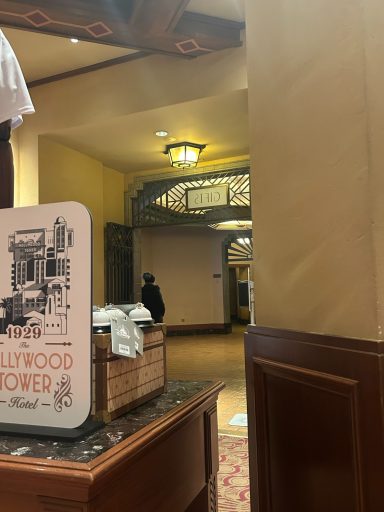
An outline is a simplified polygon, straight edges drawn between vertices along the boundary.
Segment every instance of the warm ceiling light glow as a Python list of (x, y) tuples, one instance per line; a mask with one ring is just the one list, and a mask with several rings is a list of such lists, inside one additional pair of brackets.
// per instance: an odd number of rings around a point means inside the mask
[(168, 134), (169, 133), (165, 130), (159, 130), (155, 132), (155, 135), (159, 137), (166, 137)]
[(217, 230), (235, 230), (239, 231), (244, 230), (251, 230), (252, 228), (252, 221), (250, 220), (232, 220), (228, 221), (224, 221), (216, 224), (212, 224), (208, 226), (210, 227)]
[(75, 44), (78, 43), (79, 43), (79, 39), (75, 38), (70, 38), (70, 42)]
[(207, 146), (188, 142), (181, 142), (179, 143), (171, 144), (166, 146), (166, 150), (164, 153), (169, 155), (171, 166), (179, 168), (192, 168), (196, 167), (201, 151)]
[(237, 238), (237, 242), (242, 245), (246, 245), (248, 244), (249, 246), (250, 242), (250, 239), (248, 238)]

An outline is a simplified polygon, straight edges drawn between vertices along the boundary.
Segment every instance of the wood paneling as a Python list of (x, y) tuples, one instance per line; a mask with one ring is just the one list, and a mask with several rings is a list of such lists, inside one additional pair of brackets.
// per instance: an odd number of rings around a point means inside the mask
[(341, 338), (249, 326), (245, 341), (248, 406), (252, 511), (264, 512), (378, 512), (384, 510), (384, 465), (382, 385), (382, 342)]
[(107, 0), (90, 1), (86, 0), (51, 1), (41, 0), (19, 1), (0, 0), (0, 22), (2, 26), (16, 27), (48, 34), (69, 37), (78, 37), (79, 39), (158, 53), (182, 56), (187, 58), (194, 57), (214, 51), (241, 45), (241, 31), (244, 27), (243, 23), (224, 20), (201, 15), (195, 16), (184, 12), (190, 0), (114, 0), (113, 4)]
[(210, 334), (226, 334), (231, 332), (232, 326), (231, 324), (216, 324), (195, 324), (189, 325), (185, 324), (173, 325), (167, 325), (167, 336), (178, 336)]
[(144, 33), (164, 33), (172, 29), (180, 19), (184, 12), (190, 0), (134, 0), (134, 9), (131, 17), (130, 18), (130, 25), (137, 31)]
[(43, 497), (40, 500), (40, 506), (39, 510), (42, 512), (88, 512), (90, 509), (88, 504), (79, 503), (75, 503), (71, 501), (63, 499), (59, 499)]

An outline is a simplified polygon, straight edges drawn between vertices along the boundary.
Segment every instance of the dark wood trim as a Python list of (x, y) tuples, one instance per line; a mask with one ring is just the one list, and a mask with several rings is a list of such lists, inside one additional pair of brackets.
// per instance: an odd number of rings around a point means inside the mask
[(311, 510), (326, 510), (330, 512), (381, 512), (384, 508), (384, 489), (382, 482), (384, 471), (384, 407), (382, 398), (384, 394), (384, 370), (383, 341), (356, 339), (250, 325), (245, 336), (245, 347), (251, 494), (252, 512), (307, 512)]
[(182, 17), (186, 14), (185, 9), (189, 3), (191, 1), (189, 0), (179, 0), (179, 6), (178, 8), (172, 17), (169, 21), (167, 26), (166, 28), (166, 32), (173, 32), (178, 23)]
[(294, 340), (297, 342), (303, 342), (311, 344), (321, 345), (338, 348), (342, 342), (343, 349), (379, 354), (384, 354), (384, 340), (374, 340), (354, 338), (348, 338), (339, 336), (313, 333), (308, 333), (299, 331), (289, 330), (252, 325), (248, 325), (247, 332), (251, 334), (253, 333), (259, 335), (268, 337), (269, 336), (274, 338), (279, 337), (289, 340)]
[(206, 25), (206, 30), (214, 34), (221, 35), (221, 37), (224, 33), (227, 38), (232, 38), (236, 41), (240, 41), (240, 32), (245, 29), (245, 22), (240, 22), (216, 17), (188, 11), (185, 11), (180, 21), (179, 25), (175, 27), (177, 31), (183, 31), (183, 33), (190, 33)]
[(129, 25), (133, 27), (136, 23), (140, 15), (142, 7), (144, 3), (144, 0), (132, 0), (132, 12), (129, 19)]
[(209, 23), (209, 24), (221, 26), (230, 29), (228, 28), (239, 30), (245, 29), (246, 25), (244, 21), (238, 21), (212, 16), (207, 15), (195, 12), (185, 11), (183, 17), (184, 17), (191, 21)]
[(358, 419), (359, 413), (357, 388), (359, 383), (355, 380), (305, 369), (260, 358), (254, 356), (253, 360), (260, 397), (265, 396), (265, 401), (258, 401), (256, 412), (256, 424), (260, 420), (258, 429), (260, 433), (264, 431), (263, 441), (259, 443), (259, 461), (263, 460), (264, 469), (260, 469), (260, 476), (265, 475), (264, 485), (261, 486), (261, 496), (268, 510), (272, 511), (273, 495), (264, 493), (265, 489), (272, 490), (268, 478), (270, 474), (268, 422), (265, 421), (267, 417), (268, 385), (268, 376), (275, 377), (286, 383), (291, 382), (298, 384), (302, 390), (309, 387), (324, 393), (332, 400), (332, 394), (344, 398), (350, 411), (350, 426), (352, 453), (352, 461), (355, 486), (355, 502), (361, 507), (357, 510), (362, 510), (362, 473)]
[(218, 440), (218, 425), (217, 408), (216, 404), (205, 412), (204, 419), (205, 434), (206, 444), (206, 451), (209, 455), (209, 460), (207, 460), (206, 473), (206, 480), (208, 484), (211, 476), (219, 471), (219, 463)]
[(137, 31), (145, 33), (165, 33), (172, 30), (183, 15), (184, 12), (190, 0), (144, 0), (135, 0), (132, 14), (129, 21), (131, 26)]
[(107, 1), (89, 2), (89, 0), (69, 0), (65, 2), (48, 2), (44, 0), (24, 1), (0, 0), (0, 25), (64, 37), (76, 37), (81, 40), (95, 42), (167, 55), (177, 55), (184, 58), (196, 57), (210, 52), (242, 45), (241, 36), (242, 24), (203, 15), (198, 16), (185, 12), (189, 0), (155, 0), (115, 1), (113, 10)]
[(232, 324), (228, 323), (229, 324), (224, 323), (222, 324), (215, 323), (211, 324), (194, 324), (188, 325), (184, 324), (178, 325), (167, 325), (167, 336), (199, 335), (208, 334), (227, 334), (232, 332)]
[(89, 512), (90, 509), (88, 504), (84, 503), (74, 502), (70, 500), (60, 499), (49, 497), (42, 496), (44, 497), (39, 497), (40, 512)]
[[(206, 484), (206, 468), (208, 464), (205, 458), (211, 454), (205, 450), (206, 442), (204, 424), (206, 411), (211, 411), (224, 384), (216, 382), (128, 437), (88, 463), (8, 455), (0, 455), (0, 499), (6, 510), (14, 512), (24, 512), (30, 508), (40, 512), (74, 512), (127, 510), (154, 510), (161, 512), (188, 510), (192, 512), (217, 512), (217, 508), (211, 508), (208, 498), (211, 486)], [(212, 474), (210, 481), (214, 480), (216, 475)]]
[(46, 77), (36, 80), (29, 82), (27, 85), (29, 89), (39, 86), (69, 78), (81, 75), (117, 65), (119, 65), (146, 57), (152, 55), (152, 54), (148, 52), (138, 51), (138, 52), (124, 56), (119, 57), (111, 59), (87, 66)]

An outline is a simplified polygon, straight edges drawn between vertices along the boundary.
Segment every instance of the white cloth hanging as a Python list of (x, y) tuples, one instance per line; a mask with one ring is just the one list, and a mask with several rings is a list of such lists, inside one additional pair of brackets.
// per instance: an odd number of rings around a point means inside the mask
[(10, 44), (0, 29), (0, 124), (11, 118), (13, 130), (22, 123), (22, 115), (26, 114), (30, 114), (35, 112), (26, 84), (23, 74), (14, 52)]

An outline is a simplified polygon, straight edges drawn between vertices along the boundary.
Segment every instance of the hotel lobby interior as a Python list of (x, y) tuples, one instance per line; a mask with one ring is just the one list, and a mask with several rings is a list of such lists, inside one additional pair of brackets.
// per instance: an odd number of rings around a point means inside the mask
[[(140, 427), (122, 435), (124, 417), (102, 416), (111, 423), (92, 442), (80, 441), (68, 458), (60, 445), (47, 445), (38, 436), (32, 449), (3, 432), (0, 438), (1, 510), (5, 512), (112, 512), (117, 509), (150, 512), (237, 512), (382, 512), (384, 507), (383, 364), (384, 285), (384, 214), (382, 161), (384, 124), (383, 85), (384, 9), (377, 0), (295, 0), (122, 0), (18, 1), (0, 0), (0, 27), (19, 60), (35, 109), (12, 134), (15, 210), (72, 201), (85, 205), (92, 217), (92, 305), (141, 302), (142, 272), (154, 273), (166, 305), (163, 328), (151, 327), (144, 336), (145, 357), (154, 349), (161, 353), (163, 368), (145, 371), (138, 378), (162, 379), (162, 395), (149, 388), (146, 419), (128, 408), (124, 413)], [(15, 320), (18, 296), (24, 296), (22, 264), (15, 263), (12, 305), (10, 309), (5, 283), (1, 282), (1, 345), (12, 336), (4, 328)], [(239, 482), (225, 465), (224, 442), (229, 440), (250, 456), (238, 463)], [(93, 364), (101, 364), (92, 384), (97, 400), (106, 398), (94, 387), (111, 355), (103, 341), (94, 342)], [(0, 209), (0, 223), (7, 232), (0, 249), (16, 262), (15, 239), (4, 227), (7, 212)], [(60, 285), (43, 281), (47, 312)], [(27, 327), (47, 314), (40, 304), (36, 314), (29, 314)], [(38, 292), (31, 286), (28, 307), (37, 303)], [(123, 264), (117, 262), (116, 254), (125, 254)]]

